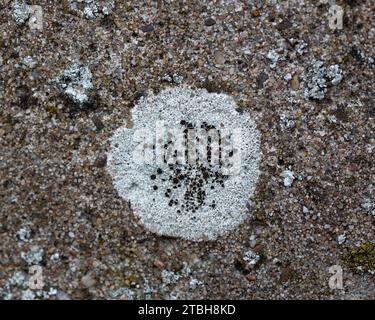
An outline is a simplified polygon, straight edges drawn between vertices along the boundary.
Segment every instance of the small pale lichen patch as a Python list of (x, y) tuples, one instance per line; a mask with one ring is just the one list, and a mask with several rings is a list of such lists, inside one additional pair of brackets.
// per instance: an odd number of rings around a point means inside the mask
[(28, 252), (21, 252), (21, 257), (27, 264), (32, 265), (40, 263), (43, 259), (43, 254), (44, 250), (41, 248), (37, 246), (33, 246)]
[(63, 74), (56, 79), (57, 84), (70, 99), (79, 104), (83, 104), (89, 101), (88, 92), (93, 88), (92, 81), (92, 75), (89, 67), (78, 63), (74, 63), (64, 70)]
[(281, 174), (282, 179), (283, 177), (283, 182), (285, 187), (291, 187), (295, 178), (294, 173), (294, 172), (288, 169), (286, 170), (284, 170)]
[(323, 61), (318, 60), (313, 63), (311, 70), (308, 73), (305, 79), (307, 85), (304, 92), (304, 97), (309, 98), (320, 100), (324, 99), (328, 87), (334, 86), (340, 83), (343, 77), (342, 71), (338, 65), (333, 65), (326, 67)]
[(371, 201), (372, 200), (367, 198), (362, 202), (361, 206), (368, 214), (369, 215), (375, 217), (375, 202)]
[(80, 12), (83, 17), (89, 20), (95, 19), (101, 15), (108, 15), (113, 9), (115, 5), (113, 0), (69, 0), (69, 2), (71, 9), (76, 10), (74, 11)]
[(251, 250), (249, 250), (244, 253), (243, 259), (245, 262), (251, 269), (254, 268), (259, 261), (260, 260), (260, 256), (258, 254)]
[(26, 242), (30, 237), (31, 233), (30, 227), (28, 226), (24, 226), (18, 230), (17, 233), (17, 239), (22, 242)]
[(30, 6), (24, 2), (22, 1), (14, 1), (12, 5), (12, 16), (14, 20), (17, 24), (23, 24), (29, 19), (30, 13)]

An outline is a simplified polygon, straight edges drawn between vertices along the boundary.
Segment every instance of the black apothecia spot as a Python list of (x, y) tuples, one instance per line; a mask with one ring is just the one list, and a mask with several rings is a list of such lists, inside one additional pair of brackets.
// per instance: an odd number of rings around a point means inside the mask
[[(157, 175), (161, 175), (162, 184), (159, 185), (159, 189), (165, 187), (164, 192), (165, 198), (168, 198), (168, 207), (177, 206), (177, 212), (179, 213), (184, 211), (193, 213), (201, 207), (206, 205), (206, 197), (207, 199), (206, 189), (213, 190), (218, 186), (225, 189), (225, 181), (229, 177), (224, 175), (220, 171), (222, 164), (222, 143), (225, 139), (220, 137), (220, 132), (219, 130), (215, 131), (219, 138), (219, 163), (215, 166), (212, 162), (212, 138), (208, 135), (207, 144), (207, 164), (199, 163), (199, 157), (195, 163), (186, 165), (174, 164), (168, 164), (164, 158), (165, 168), (157, 168), (155, 173), (149, 177), (153, 180), (157, 179)], [(189, 143), (188, 130), (198, 128), (196, 125), (181, 119), (180, 124), (185, 127), (184, 132), (184, 143), (187, 147)], [(180, 202), (176, 199), (173, 199), (172, 191), (181, 188), (185, 189), (183, 198)], [(216, 130), (215, 126), (203, 122), (199, 127), (207, 131), (212, 130)], [(217, 206), (214, 202), (207, 205), (213, 209)], [(185, 150), (185, 160), (188, 160), (189, 153)], [(165, 148), (173, 142), (170, 139), (167, 144), (163, 145)], [(155, 184), (152, 189), (157, 190), (158, 188)], [(233, 156), (234, 152), (230, 151), (229, 156)], [(199, 137), (192, 137), (197, 141), (199, 141)], [(162, 144), (164, 142), (158, 141)]]

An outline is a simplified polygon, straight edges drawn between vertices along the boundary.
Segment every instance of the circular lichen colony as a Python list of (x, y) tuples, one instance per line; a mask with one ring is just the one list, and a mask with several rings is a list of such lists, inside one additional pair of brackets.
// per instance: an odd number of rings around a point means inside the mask
[(108, 157), (108, 169), (114, 181), (114, 185), (120, 196), (129, 200), (135, 213), (149, 230), (158, 234), (196, 240), (203, 239), (213, 240), (218, 236), (234, 228), (244, 220), (248, 213), (247, 201), (254, 189), (259, 173), (260, 152), (259, 147), (259, 134), (253, 121), (247, 113), (238, 111), (234, 99), (225, 94), (209, 93), (205, 90), (183, 87), (164, 90), (158, 94), (141, 98), (140, 102), (132, 110), (133, 128), (120, 127), (111, 138), (111, 147)]

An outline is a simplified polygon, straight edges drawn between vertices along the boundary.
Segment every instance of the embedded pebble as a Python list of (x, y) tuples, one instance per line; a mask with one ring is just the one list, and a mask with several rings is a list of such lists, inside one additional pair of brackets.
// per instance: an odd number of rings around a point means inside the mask
[(212, 26), (216, 24), (216, 21), (212, 18), (207, 18), (204, 23), (205, 23), (206, 26)]

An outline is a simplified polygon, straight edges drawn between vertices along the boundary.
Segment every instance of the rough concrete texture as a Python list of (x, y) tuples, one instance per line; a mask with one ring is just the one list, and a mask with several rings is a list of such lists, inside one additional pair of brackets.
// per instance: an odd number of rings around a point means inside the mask
[[(0, 297), (4, 299), (146, 299), (217, 298), (240, 299), (375, 299), (375, 239), (374, 224), (375, 192), (374, 17), (375, 3), (370, 0), (335, 0), (343, 9), (343, 27), (333, 30), (330, 21), (330, 7), (335, 1), (227, 1), (31, 1), (0, 0)], [(212, 241), (193, 241), (157, 235), (147, 230), (133, 212), (130, 204), (118, 195), (107, 169), (106, 158), (110, 138), (118, 128), (131, 121), (131, 111), (142, 96), (181, 85), (229, 94), (241, 110), (247, 110), (261, 135), (261, 172), (249, 205), (249, 215), (235, 230)], [(335, 264), (343, 269), (343, 289), (329, 288), (330, 269)], [(43, 280), (43, 285), (35, 287), (28, 282), (36, 277)], [(43, 23), (40, 29), (38, 9), (29, 6), (41, 6)]]

